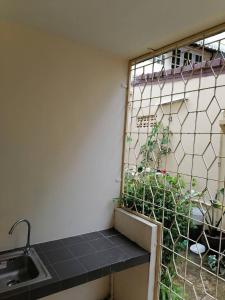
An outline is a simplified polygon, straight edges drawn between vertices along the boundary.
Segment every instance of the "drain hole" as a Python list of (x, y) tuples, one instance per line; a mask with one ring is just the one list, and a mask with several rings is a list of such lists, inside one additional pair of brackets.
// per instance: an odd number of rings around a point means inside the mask
[(18, 280), (11, 280), (7, 282), (7, 286), (10, 287), (16, 284), (20, 283), (20, 281)]

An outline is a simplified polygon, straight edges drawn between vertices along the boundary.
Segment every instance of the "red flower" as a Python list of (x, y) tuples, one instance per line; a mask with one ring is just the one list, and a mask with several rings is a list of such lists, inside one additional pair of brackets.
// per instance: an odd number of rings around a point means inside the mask
[(161, 173), (165, 175), (167, 173), (166, 169), (161, 169), (161, 171), (160, 169)]

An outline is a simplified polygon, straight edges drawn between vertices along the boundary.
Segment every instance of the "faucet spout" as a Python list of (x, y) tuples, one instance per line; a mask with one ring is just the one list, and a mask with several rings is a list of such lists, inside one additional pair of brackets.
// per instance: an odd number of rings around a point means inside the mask
[(24, 253), (27, 255), (29, 254), (30, 250), (30, 238), (31, 226), (30, 222), (26, 219), (19, 219), (21, 220), (17, 220), (12, 226), (9, 231), (9, 235), (13, 235), (12, 234), (16, 226), (20, 223), (24, 222), (26, 223), (28, 227), (27, 236), (27, 240), (26, 245), (24, 249)]

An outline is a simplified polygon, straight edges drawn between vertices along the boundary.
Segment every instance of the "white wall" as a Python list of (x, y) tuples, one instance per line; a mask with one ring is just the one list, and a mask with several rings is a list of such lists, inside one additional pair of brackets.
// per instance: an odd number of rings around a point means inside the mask
[(32, 227), (31, 242), (36, 243), (102, 229), (110, 226), (113, 212), (112, 198), (118, 196), (120, 183), (116, 179), (120, 176), (123, 122), (125, 99), (125, 90), (120, 85), (126, 81), (127, 62), (119, 58), (85, 46), (78, 45), (71, 41), (36, 30), (13, 24), (0, 24), (0, 92), (1, 96), (0, 123), (0, 250), (18, 246), (24, 244), (25, 238), (24, 225), (19, 226), (14, 235), (10, 238), (7, 233), (9, 228), (16, 219), (26, 217), (31, 221)]
[(109, 276), (107, 276), (97, 280), (86, 283), (75, 287), (70, 289), (65, 290), (61, 292), (56, 293), (46, 297), (40, 299), (47, 300), (98, 300), (102, 300), (106, 298), (109, 294), (110, 289)]

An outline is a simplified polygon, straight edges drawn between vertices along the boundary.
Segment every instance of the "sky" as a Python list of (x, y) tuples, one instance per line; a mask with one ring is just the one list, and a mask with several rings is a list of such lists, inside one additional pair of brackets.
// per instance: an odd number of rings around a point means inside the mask
[[(218, 50), (219, 46), (220, 46), (220, 51), (221, 51), (225, 52), (225, 32), (222, 32), (222, 33), (215, 35), (211, 37), (207, 38), (204, 40), (204, 44), (208, 47), (212, 48), (216, 50)], [(196, 43), (201, 45), (203, 44), (203, 40), (200, 41)], [(220, 45), (219, 44), (220, 42)]]

